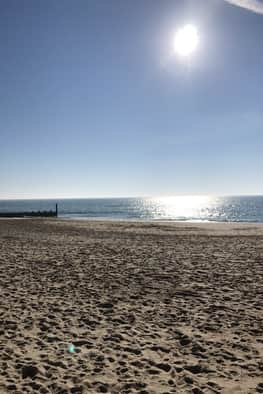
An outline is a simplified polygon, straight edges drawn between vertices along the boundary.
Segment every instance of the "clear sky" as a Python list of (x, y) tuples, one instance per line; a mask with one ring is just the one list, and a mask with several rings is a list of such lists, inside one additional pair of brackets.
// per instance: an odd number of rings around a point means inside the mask
[[(0, 198), (141, 196), (148, 195), (193, 194), (263, 194), (263, 15), (236, 6), (222, 0), (44, 0), (0, 0)], [(175, 31), (187, 23), (195, 24), (199, 33), (199, 46), (193, 55), (186, 60), (171, 52)]]

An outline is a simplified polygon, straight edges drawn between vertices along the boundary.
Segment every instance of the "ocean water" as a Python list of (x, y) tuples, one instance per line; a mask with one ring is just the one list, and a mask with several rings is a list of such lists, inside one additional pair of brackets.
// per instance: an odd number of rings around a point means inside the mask
[(48, 210), (55, 210), (55, 204), (58, 203), (59, 217), (67, 219), (77, 218), (82, 219), (126, 220), (141, 220), (150, 221), (159, 220), (198, 221), (239, 222), (252, 222), (263, 223), (263, 196), (233, 196), (221, 197), (199, 196), (173, 196), (175, 197), (145, 198), (111, 198), (89, 199), (24, 200), (0, 200), (0, 212), (10, 212)]

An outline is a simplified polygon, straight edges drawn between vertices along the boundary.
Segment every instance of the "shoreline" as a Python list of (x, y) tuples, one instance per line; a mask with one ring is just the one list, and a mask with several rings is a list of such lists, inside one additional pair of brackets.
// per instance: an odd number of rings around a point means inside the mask
[(88, 222), (98, 222), (111, 224), (112, 223), (123, 223), (154, 224), (179, 224), (186, 225), (190, 224), (205, 225), (226, 225), (237, 225), (248, 226), (252, 225), (259, 226), (263, 226), (263, 222), (255, 221), (225, 221), (203, 220), (193, 220), (189, 219), (185, 220), (169, 219), (140, 219), (136, 218), (132, 219), (122, 218), (106, 218), (100, 217), (96, 218), (88, 217), (67, 217), (59, 216), (54, 218), (46, 217), (0, 217), (0, 221), (15, 220), (31, 220), (38, 221), (36, 220), (49, 221), (76, 222)]

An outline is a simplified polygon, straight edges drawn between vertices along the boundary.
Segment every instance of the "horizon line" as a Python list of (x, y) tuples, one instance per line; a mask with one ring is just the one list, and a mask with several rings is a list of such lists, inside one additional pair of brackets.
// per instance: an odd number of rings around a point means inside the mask
[(102, 199), (125, 199), (134, 198), (141, 199), (149, 198), (149, 199), (153, 198), (176, 197), (192, 196), (193, 197), (203, 196), (210, 197), (250, 197), (263, 196), (263, 193), (252, 193), (228, 194), (206, 193), (196, 193), (194, 194), (182, 193), (176, 194), (177, 193), (173, 194), (152, 195), (130, 196), (109, 196), (77, 197), (78, 196), (70, 197), (14, 197), (0, 197), (0, 201), (12, 201), (35, 200), (68, 200), (73, 199), (71, 200)]

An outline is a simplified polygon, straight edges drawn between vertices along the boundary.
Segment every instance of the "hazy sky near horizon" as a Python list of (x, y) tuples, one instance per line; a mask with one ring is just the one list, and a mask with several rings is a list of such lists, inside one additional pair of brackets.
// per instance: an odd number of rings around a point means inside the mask
[[(222, 0), (44, 0), (0, 0), (0, 198), (31, 198), (133, 196), (172, 194), (263, 194), (262, 174), (263, 170), (263, 15), (234, 5)], [(188, 60), (176, 57), (171, 51), (175, 30), (190, 22), (198, 28), (200, 41), (198, 49)], [(242, 3), (260, 6), (261, 0)]]

